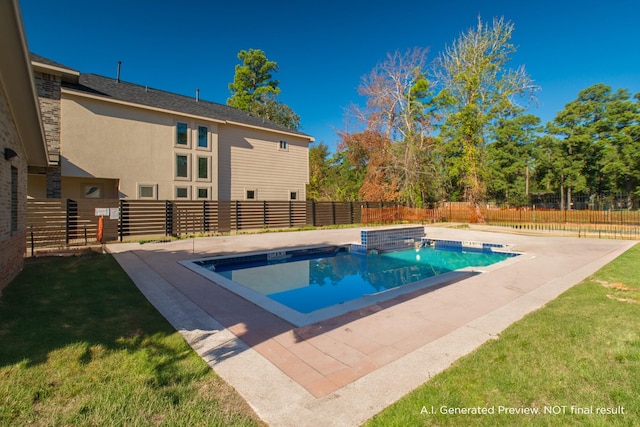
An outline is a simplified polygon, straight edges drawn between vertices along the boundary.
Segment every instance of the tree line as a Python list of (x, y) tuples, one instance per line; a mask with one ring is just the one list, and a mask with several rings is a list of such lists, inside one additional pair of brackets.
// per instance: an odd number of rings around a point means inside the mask
[[(482, 220), (479, 205), (490, 202), (518, 206), (530, 204), (533, 195), (559, 195), (561, 209), (570, 209), (577, 193), (589, 195), (625, 194), (628, 209), (637, 208), (640, 197), (640, 93), (632, 97), (628, 90), (597, 84), (584, 89), (550, 122), (543, 125), (539, 117), (525, 112), (539, 89), (523, 67), (509, 68), (511, 56), (517, 51), (511, 40), (515, 24), (497, 17), (488, 23), (479, 18), (477, 25), (464, 32), (432, 62), (427, 61), (428, 48), (417, 48), (390, 54), (363, 78), (358, 91), (366, 100), (364, 106), (351, 106), (346, 128), (338, 133), (340, 142), (334, 154), (324, 142), (313, 145), (309, 152), (310, 181), (306, 197), (311, 200), (351, 201), (362, 200), (393, 202), (419, 207), (442, 201), (467, 201), (476, 207), (477, 220)], [(237, 54), (242, 63), (236, 66), (227, 104), (293, 129), (299, 129), (301, 119), (291, 108), (277, 100), (280, 90), (274, 76), (279, 67), (260, 50), (251, 49)]]
[(594, 195), (625, 193), (628, 208), (636, 208), (640, 193), (640, 93), (632, 97), (628, 90), (597, 84), (584, 89), (550, 122), (544, 125), (537, 116), (525, 112), (539, 89), (523, 67), (509, 68), (510, 57), (516, 50), (510, 41), (515, 25), (503, 19), (494, 19), (490, 24), (478, 19), (478, 25), (462, 33), (431, 65), (427, 61), (427, 49), (417, 48), (391, 54), (362, 79), (358, 93), (366, 98), (365, 105), (349, 108), (349, 128), (339, 132), (340, 142), (334, 154), (324, 142), (312, 145), (309, 154), (310, 177), (307, 199), (344, 201), (355, 200), (389, 201), (419, 207), (442, 201), (466, 201), (477, 207), (476, 212), (481, 221), (479, 205), (490, 202), (519, 206), (528, 204), (532, 194), (555, 194), (560, 196), (562, 209), (569, 209), (576, 193)]

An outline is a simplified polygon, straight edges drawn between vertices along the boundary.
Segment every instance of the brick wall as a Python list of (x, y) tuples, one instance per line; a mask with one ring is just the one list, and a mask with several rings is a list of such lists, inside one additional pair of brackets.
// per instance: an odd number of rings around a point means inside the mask
[[(0, 83), (0, 291), (16, 276), (23, 266), (23, 258), (26, 251), (26, 218), (27, 166), (24, 153), (19, 142), (18, 132), (5, 93), (4, 88)], [(12, 224), (12, 178), (12, 167), (17, 171), (17, 224)], [(10, 160), (5, 160), (3, 153), (5, 148), (10, 148), (19, 155)]]
[[(56, 158), (60, 155), (60, 137), (61, 77), (39, 72), (34, 72), (34, 79), (39, 102), (47, 146), (49, 154)], [(61, 198), (61, 173), (60, 164), (48, 167), (46, 171), (47, 179), (47, 198)]]

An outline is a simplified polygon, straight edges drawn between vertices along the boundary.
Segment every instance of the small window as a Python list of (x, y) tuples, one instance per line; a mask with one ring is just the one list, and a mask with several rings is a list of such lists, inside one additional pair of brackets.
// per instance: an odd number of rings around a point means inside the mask
[(189, 196), (189, 192), (187, 187), (176, 187), (176, 199), (178, 199), (182, 198), (182, 199), (190, 197)]
[(284, 151), (288, 150), (288, 145), (286, 141), (282, 140), (280, 140), (279, 143), (279, 150), (284, 150)]
[(188, 178), (189, 177), (188, 170), (188, 157), (187, 155), (177, 154), (176, 157), (176, 177), (184, 178)]
[(256, 191), (254, 190), (246, 190), (246, 200), (255, 200), (256, 198)]
[(179, 145), (184, 145), (184, 146), (188, 145), (188, 127), (187, 123), (179, 122), (177, 122), (176, 127), (176, 144)]
[(197, 195), (198, 199), (208, 199), (209, 197), (209, 193), (208, 188), (198, 188), (197, 191)]
[(290, 200), (297, 200), (297, 192), (293, 191), (291, 191), (290, 194)]
[(208, 179), (209, 177), (209, 163), (208, 158), (204, 157), (198, 157), (198, 178), (201, 179)]
[(198, 126), (198, 147), (203, 148), (208, 148), (209, 143), (208, 142), (208, 128), (204, 126)]
[(18, 231), (18, 205), (19, 207), (18, 198), (18, 171), (17, 167), (11, 166), (10, 189), (11, 193), (10, 208), (11, 212), (10, 225), (12, 234)]
[(148, 185), (142, 184), (138, 186), (138, 195), (139, 199), (156, 199), (156, 186), (154, 185)]
[(84, 198), (88, 198), (97, 199), (101, 198), (101, 190), (100, 186), (96, 185), (85, 185), (84, 188)]

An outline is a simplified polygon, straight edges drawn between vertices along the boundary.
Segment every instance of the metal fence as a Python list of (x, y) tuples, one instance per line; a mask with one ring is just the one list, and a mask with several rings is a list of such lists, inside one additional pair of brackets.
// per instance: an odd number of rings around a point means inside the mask
[(526, 231), (549, 232), (566, 236), (608, 238), (640, 240), (640, 210), (568, 210), (538, 209), (534, 207), (516, 208), (483, 207), (478, 210), (463, 202), (441, 203), (437, 208), (430, 209), (412, 208), (400, 206), (379, 208), (375, 207), (362, 209), (362, 224), (385, 224), (403, 222), (420, 222), (424, 223), (447, 222), (474, 223), (480, 217), (485, 224), (499, 226)]
[[(99, 244), (98, 233), (102, 232), (102, 241), (140, 240), (170, 236), (207, 235), (265, 229), (279, 229), (348, 224), (386, 224), (403, 222), (422, 223), (447, 222), (474, 222), (478, 215), (466, 202), (444, 202), (432, 209), (412, 208), (379, 202), (254, 201), (154, 201), (106, 199), (30, 199), (27, 203), (27, 247), (32, 256), (38, 251)], [(483, 207), (480, 213), (487, 224), (525, 230), (549, 231), (566, 235), (585, 237), (640, 239), (640, 211), (618, 210), (561, 210), (532, 208), (509, 208)]]
[(97, 234), (102, 233), (102, 241), (120, 241), (168, 236), (205, 235), (263, 229), (275, 229), (362, 223), (362, 207), (386, 207), (391, 205), (378, 202), (334, 202), (286, 201), (156, 201), (105, 199), (30, 199), (27, 203), (27, 246), (33, 255), (39, 250), (65, 248), (99, 243)]

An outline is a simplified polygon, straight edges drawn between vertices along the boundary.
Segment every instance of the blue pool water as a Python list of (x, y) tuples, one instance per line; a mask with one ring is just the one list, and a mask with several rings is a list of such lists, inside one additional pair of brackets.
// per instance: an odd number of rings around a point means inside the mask
[(284, 252), (268, 259), (265, 255), (240, 262), (229, 261), (225, 263), (202, 265), (232, 281), (243, 285), (301, 313), (307, 313), (362, 297), (364, 295), (374, 294), (438, 275), (467, 267), (481, 267), (502, 261), (515, 255), (510, 253), (436, 250), (432, 247), (428, 247), (365, 255), (352, 254), (344, 248), (331, 247), (331, 249), (319, 254), (314, 252), (288, 253)]

